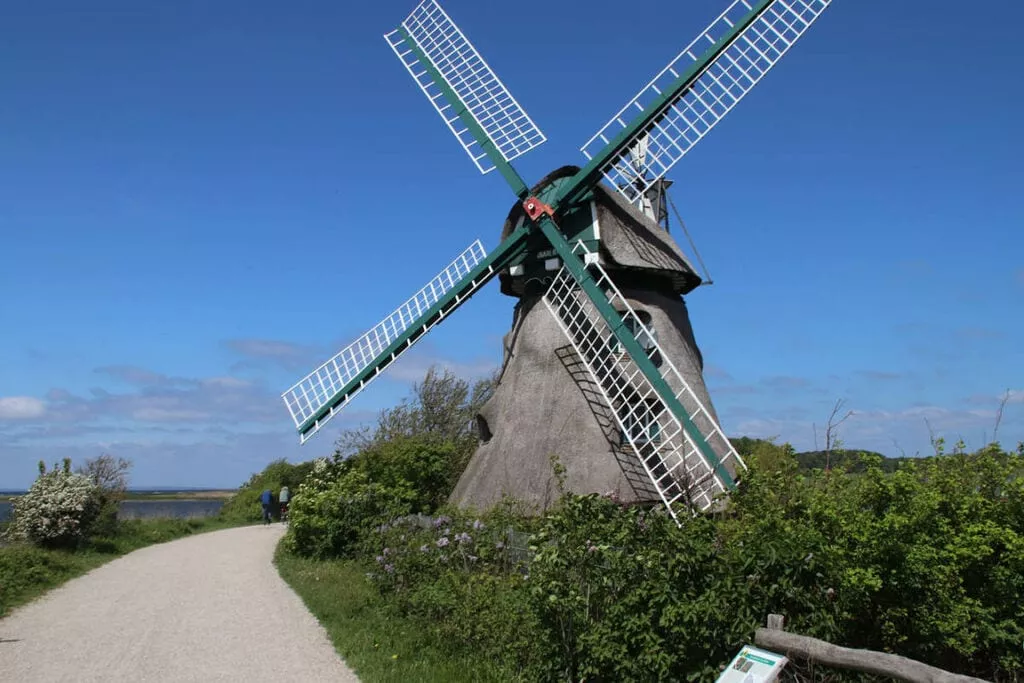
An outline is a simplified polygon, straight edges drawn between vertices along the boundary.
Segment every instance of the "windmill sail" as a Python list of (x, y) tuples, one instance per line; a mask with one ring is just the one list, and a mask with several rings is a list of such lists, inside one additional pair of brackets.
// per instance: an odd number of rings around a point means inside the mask
[(543, 300), (584, 364), (627, 441), (672, 517), (678, 522), (678, 510), (683, 507), (704, 510), (712, 506), (714, 497), (730, 488), (733, 481), (722, 476), (727, 464), (739, 469), (745, 465), (713, 417), (658, 344), (653, 334), (643, 323), (601, 266), (594, 259), (587, 259), (587, 248), (579, 242), (574, 251), (581, 253), (596, 274), (595, 281), (607, 298), (652, 357), (656, 354), (661, 358), (661, 374), (687, 413), (682, 421), (675, 415), (629, 354), (620, 352), (615, 336), (593, 302), (567, 268), (563, 267), (555, 277)]
[(300, 441), (304, 443), (321, 428), (377, 376), (425, 334), (444, 319), (497, 273), (521, 248), (525, 240), (525, 230), (509, 236), (489, 257), (478, 239), (426, 285), (390, 315), (282, 394), (283, 399), (300, 434)]
[(401, 26), (384, 37), (480, 171), (485, 174), (492, 170), (500, 163), (495, 157), (495, 151), (506, 163), (545, 142), (546, 138), (464, 34), (435, 0), (425, 0), (402, 22)]
[[(642, 201), (648, 189), (670, 169), (734, 107), (781, 58), (830, 4), (832, 0), (736, 0), (580, 149), (588, 159), (601, 158), (600, 174), (632, 202)], [(637, 168), (632, 151), (644, 137), (643, 168)]]

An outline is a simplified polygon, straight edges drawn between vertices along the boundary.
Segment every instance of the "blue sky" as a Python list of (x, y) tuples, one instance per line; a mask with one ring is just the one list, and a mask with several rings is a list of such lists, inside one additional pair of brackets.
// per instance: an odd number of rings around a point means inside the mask
[[(480, 177), (382, 39), (416, 3), (258, 2), (40, 2), (9, 6), (0, 34), (0, 489), (28, 486), (38, 461), (112, 453), (134, 460), (134, 485), (234, 486), (275, 458), (305, 459), (329, 453), (338, 430), (359, 424), (400, 399), (433, 362), (472, 378), (496, 367), (514, 303), (492, 283), (360, 396), (326, 431), (300, 449), (279, 393), (396, 306), (477, 237), (493, 249), (513, 197), (498, 174)], [(967, 13), (959, 2), (838, 1), (751, 94), (676, 167), (674, 197), (715, 280), (687, 299), (713, 397), (727, 433), (775, 437), (810, 449), (837, 398), (856, 413), (841, 430), (846, 444), (894, 454), (929, 451), (928, 429), (976, 447), (991, 437), (1000, 396), (1011, 390), (998, 435), (1009, 446), (1024, 438), (1024, 266), (1022, 129), (1024, 55), (1016, 34), (1024, 7), (1004, 0)], [(524, 0), (513, 5), (447, 0), (444, 5), (545, 132), (550, 142), (515, 163), (529, 183), (564, 163), (581, 163), (579, 147), (726, 5), (722, 0), (651, 0), (631, 25), (622, 3)]]

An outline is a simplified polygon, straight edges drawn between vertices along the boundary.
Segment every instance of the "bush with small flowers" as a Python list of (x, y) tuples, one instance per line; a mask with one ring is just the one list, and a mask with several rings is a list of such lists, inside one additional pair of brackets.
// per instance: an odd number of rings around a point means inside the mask
[(18, 497), (14, 502), (13, 520), (5, 532), (10, 539), (25, 540), (41, 547), (54, 548), (73, 548), (79, 545), (87, 536), (100, 511), (100, 488), (87, 476), (71, 472), (71, 460), (66, 457), (62, 467), (55, 466), (47, 472), (43, 461), (39, 463), (39, 475), (26, 494)]

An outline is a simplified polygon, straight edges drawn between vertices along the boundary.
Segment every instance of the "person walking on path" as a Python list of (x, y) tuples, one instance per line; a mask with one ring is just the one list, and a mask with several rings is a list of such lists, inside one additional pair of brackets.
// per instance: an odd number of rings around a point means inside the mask
[(286, 522), (288, 513), (288, 507), (290, 500), (290, 488), (286, 485), (280, 489), (278, 500), (279, 502), (279, 516), (282, 522)]
[(273, 499), (273, 495), (271, 490), (268, 488), (261, 493), (261, 500), (263, 512), (264, 524), (270, 524), (272, 520), (272, 515), (271, 515)]

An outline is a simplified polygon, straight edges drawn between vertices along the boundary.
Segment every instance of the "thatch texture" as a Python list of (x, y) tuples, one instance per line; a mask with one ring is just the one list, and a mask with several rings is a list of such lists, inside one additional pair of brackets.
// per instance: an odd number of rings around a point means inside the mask
[[(673, 238), (645, 216), (619, 193), (603, 185), (594, 188), (603, 245), (602, 252), (607, 270), (633, 271), (641, 268), (643, 278), (663, 277), (669, 280), (673, 289), (680, 294), (685, 294), (700, 285), (701, 279), (692, 265)], [(513, 297), (523, 295), (522, 284), (506, 272), (499, 275), (502, 292)], [(506, 238), (514, 229), (525, 212), (521, 204), (515, 203), (510, 211), (503, 226), (502, 239)], [(554, 179), (574, 175), (580, 168), (576, 166), (565, 166), (553, 172), (540, 181), (531, 191), (535, 194)]]
[[(583, 363), (536, 292), (524, 294), (514, 309), (512, 329), (504, 338), (504, 362), (498, 386), (478, 417), (482, 441), (452, 494), (452, 501), (461, 506), (489, 507), (507, 494), (543, 510), (558, 497), (557, 485), (550, 459), (555, 454), (565, 468), (566, 489), (578, 493), (614, 493), (627, 502), (657, 502), (659, 497), (630, 447), (621, 445), (618, 426)], [(703, 364), (681, 293), (700, 280), (672, 238), (613, 192), (602, 187), (596, 192), (605, 267), (635, 311), (647, 311), (661, 347), (717, 422), (702, 376)], [(515, 296), (523, 292), (522, 283), (503, 273), (502, 292)], [(519, 219), (515, 206), (505, 225), (506, 234)], [(574, 172), (573, 166), (556, 171), (540, 185), (559, 175)]]

